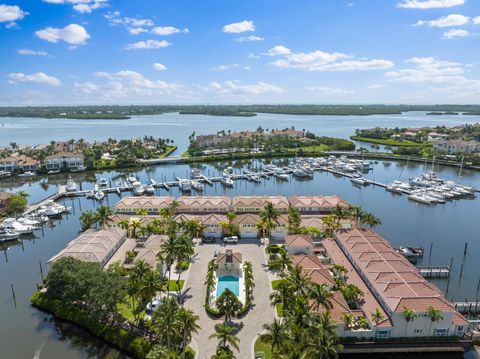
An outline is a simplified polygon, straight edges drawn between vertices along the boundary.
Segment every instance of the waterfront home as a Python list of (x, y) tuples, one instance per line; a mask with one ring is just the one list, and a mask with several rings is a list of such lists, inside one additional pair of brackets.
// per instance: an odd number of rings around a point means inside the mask
[(45, 168), (48, 170), (54, 170), (71, 169), (73, 170), (84, 166), (84, 157), (81, 153), (67, 152), (60, 152), (53, 155), (47, 156), (45, 159)]
[[(325, 218), (325, 216), (316, 216), (304, 215), (302, 216), (301, 217), (301, 225), (299, 226), (306, 228), (316, 228), (322, 231), (326, 230), (325, 229), (325, 225), (322, 219), (323, 218)], [(351, 228), (354, 221), (347, 219), (341, 219), (339, 223), (340, 224), (342, 228)]]
[(72, 257), (85, 262), (89, 262), (98, 263), (103, 268), (110, 259), (124, 242), (126, 238), (126, 230), (114, 229), (112, 228), (103, 230), (89, 229), (73, 240), (60, 252), (49, 260), (48, 263), (64, 257)]
[(175, 200), (175, 198), (170, 196), (141, 197), (139, 196), (130, 196), (126, 197), (123, 197), (120, 201), (116, 203), (114, 207), (115, 213), (122, 214), (128, 214), (132, 215), (137, 213), (138, 210), (143, 209), (147, 211), (149, 215), (159, 215), (161, 209), (169, 207)]
[(314, 255), (314, 244), (311, 236), (302, 234), (295, 234), (293, 235), (287, 235), (285, 238), (285, 248), (289, 255), (301, 255), (299, 254), (308, 255)]
[(8, 208), (10, 201), (11, 198), (13, 194), (8, 192), (0, 192), (0, 213), (5, 212)]
[[(393, 337), (437, 336), (464, 336), (469, 322), (462, 316), (457, 311), (438, 288), (420, 275), (417, 268), (400, 254), (396, 252), (390, 244), (371, 229), (351, 229), (338, 231), (334, 239), (325, 240), (324, 244), (335, 263), (337, 258), (343, 254), (348, 259), (350, 270), (348, 274), (349, 280), (366, 286), (364, 293), (371, 293), (375, 298), (392, 323), (391, 327), (385, 327), (376, 330), (376, 337), (386, 338)], [(428, 315), (428, 310), (430, 306), (441, 311), (443, 319), (435, 322), (431, 321)], [(416, 316), (411, 322), (407, 322), (403, 313), (406, 307), (415, 311)], [(335, 242), (342, 254), (335, 250), (331, 241)], [(367, 310), (362, 306), (366, 314), (374, 310), (373, 305)]]
[(215, 213), (221, 213), (225, 214), (229, 212), (231, 205), (231, 198), (226, 196), (183, 196), (178, 199), (179, 205), (176, 209), (177, 213), (204, 214)]
[(33, 172), (37, 171), (40, 163), (39, 161), (33, 158), (23, 155), (14, 155), (4, 158), (0, 158), (0, 171), (10, 172), (19, 171), (24, 172), (29, 171), (33, 171)]
[(318, 215), (323, 214), (331, 214), (333, 210), (337, 205), (344, 206), (348, 206), (348, 203), (338, 196), (295, 196), (297, 195), (288, 197), (288, 201), (292, 207), (297, 208), (302, 215), (307, 214), (313, 215), (314, 214)]
[(271, 238), (277, 240), (283, 240), (288, 233), (288, 216), (285, 214), (279, 215), (275, 223), (275, 227), (271, 229)]
[(238, 214), (243, 213), (258, 213), (264, 210), (268, 202), (272, 203), (275, 208), (281, 213), (287, 213), (288, 211), (289, 203), (286, 197), (282, 196), (235, 196), (233, 199), (233, 211)]
[(301, 138), (305, 137), (305, 132), (301, 130), (296, 130), (292, 128), (288, 128), (284, 129), (276, 130), (278, 129), (272, 129), (270, 133), (273, 136), (286, 136), (294, 138)]
[(200, 221), (204, 224), (205, 228), (204, 232), (204, 236), (208, 237), (221, 238), (223, 231), (221, 224), (223, 222), (228, 222), (226, 215), (216, 214), (203, 215)]
[(450, 155), (458, 153), (463, 153), (468, 154), (480, 152), (480, 142), (476, 141), (467, 141), (460, 139), (447, 140), (443, 139), (439, 139), (432, 141), (434, 150), (445, 152)]
[(234, 252), (231, 250), (227, 250), (224, 252), (219, 253), (216, 260), (217, 266), (217, 277), (225, 274), (233, 274), (239, 276), (241, 275), (242, 254), (238, 252)]
[(239, 233), (241, 238), (257, 238), (259, 233), (257, 225), (260, 219), (258, 215), (250, 213), (246, 213), (244, 214), (239, 214), (233, 221), (234, 224), (238, 225)]

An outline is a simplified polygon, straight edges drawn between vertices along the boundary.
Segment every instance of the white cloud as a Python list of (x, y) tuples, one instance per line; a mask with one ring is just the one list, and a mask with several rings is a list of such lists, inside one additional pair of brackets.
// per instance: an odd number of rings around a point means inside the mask
[(261, 82), (254, 84), (247, 84), (243, 85), (238, 81), (225, 81), (224, 83), (214, 82), (211, 83), (209, 89), (210, 90), (220, 95), (224, 96), (228, 96), (232, 95), (237, 96), (254, 95), (258, 95), (268, 93), (282, 93), (283, 89), (279, 86), (267, 83)]
[(94, 10), (108, 6), (108, 0), (42, 0), (45, 2), (53, 4), (69, 4), (73, 5), (74, 10), (80, 13), (90, 13)]
[(341, 71), (364, 70), (368, 70), (387, 69), (393, 67), (394, 63), (388, 60), (380, 59), (351, 59), (353, 56), (340, 53), (329, 53), (318, 50), (308, 53), (291, 53), (284, 55), (284, 57), (271, 63), (271, 65), (282, 68), (302, 69), (308, 71)]
[(249, 53), (247, 57), (249, 58), (247, 59), (256, 59), (260, 58), (260, 56), (256, 54), (252, 53)]
[(171, 26), (167, 26), (165, 27), (154, 27), (151, 32), (153, 34), (164, 36), (166, 36), (178, 33), (189, 33), (189, 31), (187, 28), (183, 29), (179, 29)]
[(443, 33), (442, 38), (447, 39), (452, 39), (458, 37), (464, 37), (469, 36), (469, 32), (467, 30), (459, 29), (453, 29)]
[(62, 28), (58, 28), (48, 27), (44, 29), (35, 32), (36, 36), (44, 40), (49, 42), (56, 43), (60, 40), (64, 41), (71, 45), (82, 45), (86, 43), (90, 36), (84, 27), (80, 25), (76, 24), (71, 24)]
[(457, 82), (463, 78), (464, 70), (461, 63), (438, 60), (432, 57), (423, 57), (421, 58), (415, 57), (408, 60), (407, 63), (413, 64), (413, 68), (410, 68), (387, 72), (386, 76), (390, 81), (397, 82), (415, 83), (418, 82), (432, 82), (436, 83), (451, 82)]
[(449, 14), (451, 15), (441, 17), (435, 20), (426, 21), (422, 20), (418, 21), (415, 25), (416, 26), (429, 25), (427, 26), (434, 27), (449, 27), (460, 26), (464, 25), (468, 23), (470, 19), (468, 16), (466, 16), (459, 14)]
[(318, 94), (329, 95), (340, 95), (353, 94), (354, 92), (355, 91), (340, 88), (324, 87), (319, 86), (316, 86), (312, 87), (306, 87), (305, 89), (308, 91), (314, 92)]
[(480, 25), (480, 16), (478, 16), (473, 19), (473, 23), (476, 25)]
[(8, 82), (12, 84), (16, 84), (22, 82), (32, 82), (40, 84), (46, 84), (54, 86), (59, 86), (61, 83), (61, 81), (55, 77), (46, 74), (42, 72), (39, 72), (28, 75), (23, 73), (11, 73), (7, 75)]
[(157, 41), (159, 40), (146, 40), (144, 41), (139, 41), (134, 43), (126, 44), (125, 47), (126, 50), (143, 49), (156, 49), (163, 48), (167, 47), (171, 45), (171, 43), (165, 40)]
[(385, 85), (379, 84), (370, 84), (372, 85), (368, 85), (367, 88), (367, 89), (372, 90), (380, 89), (385, 87)]
[(153, 69), (154, 69), (158, 71), (163, 71), (167, 69), (166, 66), (160, 63), (155, 63), (152, 65)]
[(252, 35), (252, 36), (241, 37), (236, 39), (236, 41), (241, 42), (252, 42), (263, 41), (264, 39), (264, 37), (256, 36)]
[(291, 54), (291, 50), (282, 45), (277, 45), (270, 49), (265, 53), (268, 56), (272, 56), (287, 55)]
[(19, 6), (15, 5), (10, 5), (0, 4), (0, 22), (8, 22), (12, 23), (7, 27), (12, 27), (15, 25), (15, 21), (16, 21), (23, 19), (27, 14), (28, 16), (28, 12), (23, 11)]
[(404, 0), (397, 4), (399, 7), (411, 9), (422, 9), (443, 8), (449, 8), (464, 4), (466, 0)]
[(253, 22), (254, 21), (245, 20), (244, 21), (236, 23), (226, 24), (228, 25), (223, 26), (223, 32), (228, 33), (240, 33), (250, 31), (255, 31), (255, 26)]
[(109, 21), (110, 25), (117, 26), (123, 26), (127, 28), (127, 29), (132, 28), (152, 27), (154, 24), (153, 20), (149, 19), (145, 19), (129, 17), (120, 17), (121, 14), (118, 10), (114, 12), (108, 12), (104, 17)]
[(49, 56), (47, 52), (45, 51), (37, 51), (29, 49), (21, 49), (17, 50), (17, 53), (21, 55), (39, 56)]
[(144, 28), (140, 27), (136, 27), (132, 28), (128, 28), (129, 33), (132, 35), (138, 35), (142, 33), (148, 32), (148, 30)]
[(248, 66), (242, 66), (238, 64), (234, 63), (235, 64), (230, 64), (220, 65), (214, 68), (213, 70), (216, 71), (224, 71), (232, 69), (239, 68), (246, 70), (250, 70), (251, 68)]
[(107, 72), (98, 72), (94, 74), (99, 78), (106, 79), (107, 83), (98, 84), (90, 82), (80, 83), (76, 82), (73, 87), (75, 92), (82, 95), (93, 98), (109, 99), (129, 98), (142, 98), (146, 96), (151, 97), (162, 95), (171, 95), (182, 88), (180, 84), (166, 82), (159, 80), (152, 80), (145, 78), (143, 74), (130, 70), (124, 70), (113, 73)]

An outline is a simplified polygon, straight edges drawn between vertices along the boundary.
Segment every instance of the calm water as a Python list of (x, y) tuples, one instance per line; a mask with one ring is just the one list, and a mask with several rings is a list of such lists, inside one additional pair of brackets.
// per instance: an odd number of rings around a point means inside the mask
[[(480, 215), (480, 199), (455, 201), (431, 207), (413, 203), (404, 196), (393, 195), (375, 187), (357, 188), (344, 178), (338, 178), (330, 174), (317, 172), (312, 181), (277, 182), (273, 179), (257, 184), (237, 180), (233, 189), (225, 189), (219, 184), (205, 188), (205, 194), (232, 195), (248, 194), (305, 195), (340, 195), (346, 200), (376, 214), (384, 222), (376, 230), (395, 245), (411, 245), (422, 246), (426, 249), (425, 264), (448, 265), (453, 256), (453, 272), (449, 285), (448, 298), (456, 300), (475, 300), (480, 271), (477, 260), (480, 255), (480, 235), (476, 225)], [(82, 210), (95, 208), (98, 204), (85, 198), (67, 199), (65, 203), (73, 207), (73, 213), (37, 232), (34, 237), (18, 243), (0, 246), (0, 312), (0, 358), (122, 358), (120, 353), (73, 326), (53, 321), (50, 317), (29, 306), (29, 298), (41, 280), (39, 263), (42, 262), (44, 273), (48, 270), (46, 261), (60, 250), (79, 233), (80, 227), (78, 218)], [(449, 125), (480, 121), (480, 117), (468, 116), (449, 116), (445, 118), (410, 113), (405, 115), (356, 117), (265, 115), (249, 118), (239, 118), (168, 114), (149, 117), (137, 117), (124, 121), (100, 121), (29, 119), (0, 119), (0, 146), (15, 141), (20, 144), (47, 143), (51, 140), (67, 140), (74, 136), (88, 140), (101, 140), (109, 137), (127, 138), (146, 134), (174, 139), (181, 152), (188, 146), (187, 138), (194, 129), (197, 133), (211, 133), (223, 129), (239, 130), (254, 129), (260, 125), (264, 128), (281, 128), (293, 126), (309, 130), (319, 135), (348, 137), (358, 128), (378, 126), (423, 126), (441, 123)], [(24, 190), (30, 193), (29, 202), (35, 202), (55, 192), (59, 184), (66, 184), (66, 175), (53, 175), (45, 182), (10, 179), (0, 181), (0, 190), (16, 191)], [(423, 166), (398, 162), (386, 167), (380, 162), (368, 176), (387, 183), (399, 178), (405, 179), (422, 173)], [(144, 181), (149, 178), (173, 180), (175, 176), (186, 176), (190, 168), (185, 165), (166, 165), (144, 169), (136, 174)], [(116, 178), (125, 177), (127, 173), (113, 171), (99, 174), (89, 173), (75, 174), (74, 178), (84, 189), (91, 188), (98, 177)], [(463, 183), (480, 187), (480, 173), (464, 171), (462, 178)], [(228, 163), (202, 167), (203, 174), (217, 175)], [(441, 167), (437, 169), (441, 177), (457, 180), (456, 169)], [(111, 206), (120, 198), (112, 193), (103, 202)], [(447, 281), (436, 281), (440, 288), (446, 291)], [(463, 257), (464, 243), (468, 242), (468, 254)], [(172, 188), (170, 195), (179, 196), (178, 189)], [(12, 298), (11, 283), (16, 295), (16, 304)], [(259, 163), (252, 163), (248, 165), (252, 170)], [(430, 256), (428, 251), (432, 242), (434, 247)], [(460, 279), (460, 268), (463, 263), (463, 275)], [(158, 194), (166, 194), (165, 190), (158, 190)]]
[(265, 129), (293, 127), (300, 129), (305, 129), (319, 135), (346, 138), (354, 134), (356, 128), (369, 128), (377, 126), (386, 127), (416, 127), (441, 125), (454, 125), (480, 122), (480, 116), (428, 116), (423, 112), (410, 112), (399, 115), (347, 116), (310, 116), (259, 114), (254, 117), (237, 117), (190, 115), (180, 115), (176, 113), (170, 113), (154, 116), (135, 116), (128, 120), (82, 120), (27, 118), (0, 118), (0, 146), (7, 145), (13, 141), (23, 145), (47, 144), (52, 140), (57, 141), (82, 138), (88, 141), (99, 140), (105, 140), (109, 138), (122, 139), (136, 137), (142, 137), (147, 134), (157, 137), (173, 139), (179, 148), (178, 153), (183, 152), (188, 146), (188, 136), (194, 131), (198, 134), (210, 134), (222, 130), (229, 131), (253, 130), (261, 126)]

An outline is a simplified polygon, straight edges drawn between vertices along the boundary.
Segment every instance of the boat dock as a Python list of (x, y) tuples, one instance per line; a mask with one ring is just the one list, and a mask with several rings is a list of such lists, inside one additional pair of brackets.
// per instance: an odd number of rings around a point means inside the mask
[(425, 278), (447, 278), (449, 277), (451, 272), (451, 268), (448, 266), (419, 266), (418, 269), (420, 274)]
[(466, 301), (464, 302), (453, 302), (454, 307), (461, 313), (475, 314), (480, 313), (480, 302)]

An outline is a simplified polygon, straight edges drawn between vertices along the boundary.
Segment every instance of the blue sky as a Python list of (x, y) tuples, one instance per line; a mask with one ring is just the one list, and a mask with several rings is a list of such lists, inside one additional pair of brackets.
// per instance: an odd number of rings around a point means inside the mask
[(480, 98), (480, 8), (477, 0), (290, 0), (214, 0), (198, 1), (188, 0), (0, 0), (0, 105), (30, 104), (84, 104), (253, 103), (478, 103)]

